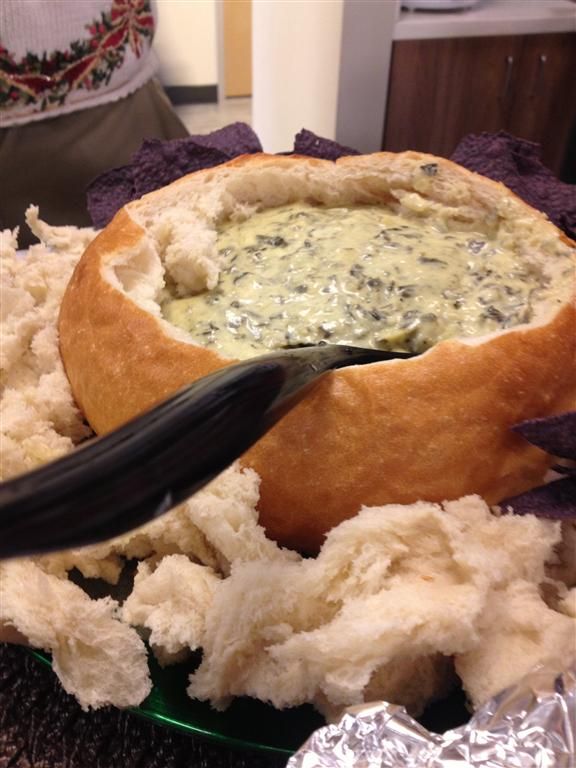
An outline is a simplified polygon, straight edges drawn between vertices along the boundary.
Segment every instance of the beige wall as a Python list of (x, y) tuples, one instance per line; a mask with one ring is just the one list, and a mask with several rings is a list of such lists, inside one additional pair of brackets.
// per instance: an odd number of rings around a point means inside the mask
[(155, 40), (155, 48), (161, 63), (160, 77), (165, 85), (174, 86), (187, 86), (213, 85), (218, 83), (216, 0), (157, 0), (158, 22)]

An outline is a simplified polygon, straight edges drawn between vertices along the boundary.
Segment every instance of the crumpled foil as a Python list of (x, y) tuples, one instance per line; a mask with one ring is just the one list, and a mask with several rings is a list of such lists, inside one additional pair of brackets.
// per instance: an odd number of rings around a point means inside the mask
[(536, 669), (518, 684), (508, 688), (489, 701), (475, 713), (467, 724), (440, 735), (428, 731), (407, 714), (404, 708), (384, 702), (350, 708), (338, 723), (318, 729), (287, 763), (287, 768), (471, 768), (576, 768), (576, 666), (561, 674), (544, 668)]

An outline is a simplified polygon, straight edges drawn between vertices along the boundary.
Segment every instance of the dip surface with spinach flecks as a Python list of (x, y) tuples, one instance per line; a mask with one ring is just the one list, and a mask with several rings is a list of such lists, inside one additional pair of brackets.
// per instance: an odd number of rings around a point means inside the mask
[(566, 256), (566, 286), (551, 285), (538, 266), (519, 262), (518, 255), (477, 232), (442, 231), (429, 222), (414, 222), (379, 206), (324, 208), (298, 203), (256, 213), (242, 222), (227, 222), (218, 232), (217, 246), (222, 263), (218, 286), (191, 297), (162, 301), (163, 317), (190, 333), (194, 341), (227, 357), (242, 359), (296, 344), (313, 344), (324, 341), (399, 351), (421, 352), (446, 338), (478, 336), (531, 321), (534, 304), (545, 299), (563, 302), (568, 294), (572, 264)]

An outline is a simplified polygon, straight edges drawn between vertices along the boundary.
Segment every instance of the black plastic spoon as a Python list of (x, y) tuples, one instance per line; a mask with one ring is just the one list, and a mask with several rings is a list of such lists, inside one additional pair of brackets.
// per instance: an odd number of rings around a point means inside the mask
[(412, 357), (408, 354), (336, 345), (322, 345), (274, 353), (229, 366), (184, 388), (159, 405), (109, 434), (92, 440), (66, 456), (40, 468), (10, 480), (0, 486), (0, 558), (36, 554), (94, 543), (120, 535), (161, 515), (193, 494), (238, 458), (288, 411), (320, 375), (338, 367)]

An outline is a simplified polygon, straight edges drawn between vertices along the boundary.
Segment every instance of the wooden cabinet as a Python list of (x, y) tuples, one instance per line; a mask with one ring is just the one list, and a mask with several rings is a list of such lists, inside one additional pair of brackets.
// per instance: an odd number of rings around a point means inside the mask
[(562, 172), (571, 132), (576, 126), (576, 35), (569, 33), (554, 34), (396, 41), (393, 46), (389, 90), (383, 141), (383, 148), (392, 151), (414, 149), (449, 157), (464, 135), (484, 131), (494, 132), (503, 129), (513, 134), (542, 144), (543, 162), (557, 174)]

